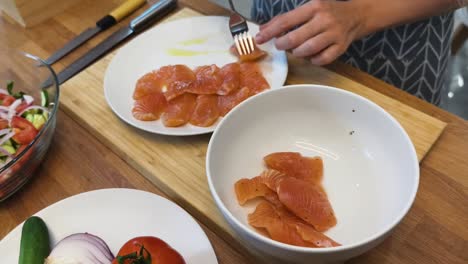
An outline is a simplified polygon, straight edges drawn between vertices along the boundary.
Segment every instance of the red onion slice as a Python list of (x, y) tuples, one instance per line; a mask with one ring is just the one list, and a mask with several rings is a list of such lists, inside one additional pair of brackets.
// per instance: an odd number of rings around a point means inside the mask
[[(48, 113), (49, 112), (47, 108), (41, 106), (33, 105), (28, 107), (18, 114), (18, 116), (21, 116), (26, 112), (30, 110), (37, 109), (42, 110), (44, 113)], [(1, 112), (0, 114), (1, 116)]]
[(0, 139), (0, 146), (2, 145), (9, 139), (15, 135), (15, 133), (16, 132), (12, 131), (10, 132)]
[(16, 108), (20, 105), (22, 101), (21, 99), (18, 99), (12, 103), (13, 104), (9, 106), (9, 109), (7, 119), (9, 122), (10, 123), (12, 118), (16, 113)]
[(77, 233), (64, 238), (68, 240), (66, 241), (84, 240), (94, 245), (110, 259), (114, 258), (110, 250), (105, 242), (100, 238), (94, 235), (87, 233)]
[(9, 107), (9, 111), (13, 111), (17, 109), (16, 108), (22, 103), (22, 100), (20, 99), (16, 99)]
[(34, 98), (32, 96), (28, 95), (23, 95), (23, 97), (27, 105), (31, 105), (34, 101)]
[(6, 134), (7, 134), (12, 131), (10, 128), (4, 128), (6, 129), (1, 129), (0, 132), (0, 136), (2, 136)]
[(9, 111), (9, 107), (5, 106), (0, 106), (0, 111), (8, 112)]
[(4, 89), (0, 89), (0, 93), (2, 94), (6, 94), (9, 95), (8, 91)]
[(103, 240), (96, 236), (85, 233), (76, 233), (78, 234), (73, 234), (63, 239), (55, 246), (50, 254), (45, 260), (45, 264), (77, 263), (102, 264), (110, 264), (114, 258), (110, 250)]

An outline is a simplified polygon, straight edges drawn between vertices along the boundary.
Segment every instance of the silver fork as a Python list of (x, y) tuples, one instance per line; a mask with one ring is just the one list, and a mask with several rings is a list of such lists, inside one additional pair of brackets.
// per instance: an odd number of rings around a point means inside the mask
[(232, 10), (232, 14), (230, 15), (229, 24), (229, 28), (232, 35), (234, 39), (235, 45), (239, 55), (244, 55), (249, 54), (253, 52), (255, 48), (252, 37), (248, 31), (248, 26), (245, 19), (236, 11), (234, 6), (232, 0), (229, 0), (229, 3)]

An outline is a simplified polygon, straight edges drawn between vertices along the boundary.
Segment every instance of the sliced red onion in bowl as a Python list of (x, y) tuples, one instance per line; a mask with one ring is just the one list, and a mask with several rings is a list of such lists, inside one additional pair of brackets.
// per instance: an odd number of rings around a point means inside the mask
[(4, 89), (1, 89), (0, 87), (0, 94), (5, 94), (9, 95), (8, 91)]
[(22, 101), (21, 99), (18, 99), (12, 103), (9, 107), (8, 116), (7, 115), (7, 120), (10, 122), (13, 117), (16, 113), (16, 108), (20, 105)]
[(9, 107), (5, 106), (0, 106), (0, 111), (8, 112), (9, 111)]
[(26, 112), (30, 110), (37, 109), (41, 110), (45, 113), (46, 112), (48, 113), (49, 112), (47, 108), (45, 107), (34, 105), (32, 106), (30, 106), (26, 108), (21, 112), (18, 115), (20, 116), (24, 114)]
[(13, 111), (16, 110), (17, 107), (22, 103), (22, 99), (16, 99), (9, 107), (8, 105), (9, 111)]
[(0, 139), (0, 146), (2, 145), (8, 140), (15, 135), (15, 131), (11, 130), (13, 131), (10, 132)]
[(79, 263), (100, 264), (110, 264), (114, 258), (108, 246), (103, 240), (96, 236), (86, 233), (79, 233), (70, 235), (58, 242), (46, 259), (45, 264)]
[[(0, 132), (0, 136), (2, 136), (6, 134), (7, 134), (12, 131), (10, 128), (4, 128), (6, 129), (1, 129)], [(0, 145), (2, 145), (1, 143)]]
[(31, 105), (34, 101), (34, 98), (32, 96), (28, 95), (23, 95), (23, 97), (27, 105)]
[(0, 112), (0, 118), (3, 119), (8, 120), (8, 113), (6, 112)]

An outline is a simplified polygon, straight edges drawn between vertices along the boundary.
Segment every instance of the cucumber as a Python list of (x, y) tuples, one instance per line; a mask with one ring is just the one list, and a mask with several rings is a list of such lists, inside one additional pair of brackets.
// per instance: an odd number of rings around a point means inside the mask
[(32, 114), (28, 113), (25, 118), (27, 120), (32, 123), (34, 120), (34, 114)]
[(7, 152), (11, 154), (15, 154), (16, 153), (16, 149), (11, 145), (7, 145), (6, 143), (2, 145), (2, 148), (7, 151)]
[(46, 122), (46, 118), (43, 115), (39, 114), (34, 114), (34, 115), (32, 123), (35, 128), (39, 130), (45, 123)]
[(12, 146), (12, 144), (11, 139), (9, 139), (5, 141), (4, 145)]
[(48, 92), (46, 90), (42, 90), (41, 93), (41, 106), (46, 107), (50, 106), (49, 105), (49, 99)]
[(50, 252), (50, 244), (48, 230), (46, 225), (42, 219), (36, 216), (32, 216), (26, 220), (23, 226), (20, 247), (19, 261), (18, 264), (44, 264), (44, 261)]

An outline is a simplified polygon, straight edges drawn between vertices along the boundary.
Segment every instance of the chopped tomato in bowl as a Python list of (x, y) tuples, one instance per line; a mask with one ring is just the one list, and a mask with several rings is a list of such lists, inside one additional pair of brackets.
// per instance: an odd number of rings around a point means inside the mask
[[(4, 200), (14, 193), (32, 177), (36, 168), (40, 165), (51, 143), (55, 129), (59, 90), (54, 71), (40, 59), (28, 54), (15, 54), (11, 55), (18, 58), (14, 61), (24, 65), (24, 73), (15, 72), (15, 69), (1, 70), (8, 65), (0, 65), (0, 201)], [(45, 83), (52, 83), (52, 85), (45, 86)], [(8, 80), (17, 79), (14, 81)]]

